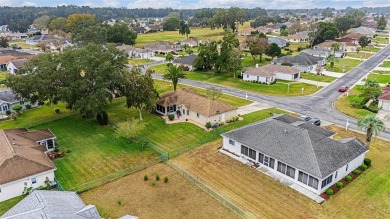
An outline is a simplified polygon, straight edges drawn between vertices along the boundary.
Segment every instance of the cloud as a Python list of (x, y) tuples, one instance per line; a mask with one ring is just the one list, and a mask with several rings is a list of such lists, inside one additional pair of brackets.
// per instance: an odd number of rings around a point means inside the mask
[(104, 7), (118, 7), (120, 4), (118, 0), (103, 0), (102, 5)]
[(88, 0), (87, 0), (82, 3), (78, 4), (78, 6), (82, 6), (95, 7), (95, 5), (92, 1)]
[(22, 6), (38, 6), (38, 4), (37, 3), (21, 0), (0, 0), (0, 5), (3, 6), (19, 7)]

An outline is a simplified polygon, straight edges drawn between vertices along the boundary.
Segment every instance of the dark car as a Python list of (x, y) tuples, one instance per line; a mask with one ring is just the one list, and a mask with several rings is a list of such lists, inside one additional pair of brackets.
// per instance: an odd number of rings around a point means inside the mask
[(341, 86), (338, 91), (341, 92), (346, 92), (348, 89), (348, 87), (346, 86)]
[(308, 122), (309, 122), (314, 125), (319, 126), (321, 125), (321, 121), (319, 119), (315, 118), (311, 118)]

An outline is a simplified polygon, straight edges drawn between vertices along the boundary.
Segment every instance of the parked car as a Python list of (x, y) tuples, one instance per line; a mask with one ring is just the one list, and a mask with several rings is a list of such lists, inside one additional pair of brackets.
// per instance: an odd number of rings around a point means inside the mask
[(315, 118), (311, 118), (308, 122), (309, 122), (314, 125), (319, 126), (321, 125), (321, 121), (319, 119)]
[(302, 115), (299, 117), (301, 120), (308, 121), (313, 118), (311, 116), (303, 115)]
[(341, 86), (338, 91), (341, 92), (346, 92), (348, 89), (348, 87), (346, 86)]

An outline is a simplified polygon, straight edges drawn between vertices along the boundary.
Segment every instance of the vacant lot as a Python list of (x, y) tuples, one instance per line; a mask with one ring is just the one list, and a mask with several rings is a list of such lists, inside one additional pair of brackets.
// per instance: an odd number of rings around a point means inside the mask
[(329, 82), (327, 83), (333, 82), (336, 78), (334, 77), (322, 75), (318, 75), (310, 73), (301, 73), (301, 78), (305, 79), (310, 80), (321, 82)]
[[(209, 195), (194, 185), (177, 172), (165, 164), (160, 164), (109, 183), (81, 194), (82, 199), (88, 204), (92, 204), (96, 205), (102, 217), (109, 218), (118, 218), (126, 214), (138, 216), (140, 218), (227, 218), (238, 218), (235, 213), (214, 199)], [(148, 174), (149, 180), (144, 182), (143, 178), (144, 174)], [(162, 182), (165, 176), (169, 177), (168, 183)], [(155, 181), (155, 174), (160, 176), (160, 181)], [(122, 203), (121, 205), (117, 204), (119, 199)], [(152, 187), (152, 182), (156, 183)]]
[(357, 119), (360, 119), (366, 116), (366, 115), (373, 114), (373, 113), (367, 110), (358, 108), (352, 106), (353, 103), (357, 102), (361, 102), (364, 98), (360, 96), (363, 92), (361, 86), (356, 86), (351, 90), (349, 92), (349, 96), (345, 95), (344, 95), (335, 102), (335, 108), (339, 111), (347, 115)]
[[(275, 181), (271, 178), (227, 156), (217, 152), (217, 148), (221, 146), (222, 141), (216, 141), (188, 153), (173, 160), (173, 162), (193, 175), (197, 177), (204, 183), (244, 210), (257, 216), (257, 218), (387, 218), (390, 213), (390, 201), (387, 196), (390, 190), (390, 183), (389, 179), (390, 175), (390, 143), (375, 139), (367, 156), (373, 160), (373, 166), (360, 177), (338, 193), (328, 201), (321, 205), (314, 202), (295, 191)], [(335, 138), (358, 136), (359, 138), (364, 139), (364, 135), (344, 130), (345, 129), (333, 126), (329, 128), (339, 134)]]
[(342, 58), (337, 60), (339, 61), (334, 63), (334, 68), (332, 69), (331, 70), (330, 63), (327, 64), (325, 68), (327, 71), (331, 71), (341, 73), (346, 73), (348, 72), (361, 63), (363, 62), (359, 60), (344, 58)]

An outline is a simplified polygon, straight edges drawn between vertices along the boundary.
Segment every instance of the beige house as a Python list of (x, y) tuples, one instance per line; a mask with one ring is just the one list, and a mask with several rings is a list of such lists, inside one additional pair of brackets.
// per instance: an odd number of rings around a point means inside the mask
[(260, 67), (256, 63), (256, 67), (253, 67), (245, 69), (242, 73), (242, 78), (245, 82), (246, 81), (269, 84), (273, 83), (276, 79), (286, 80), (293, 81), (300, 78), (300, 71), (297, 69), (292, 67), (281, 65), (276, 65), (270, 64)]
[(213, 124), (219, 122), (224, 122), (229, 119), (237, 115), (237, 108), (219, 101), (217, 100), (212, 100), (205, 96), (198, 93), (192, 88), (183, 88), (178, 90), (164, 94), (160, 98), (157, 102), (156, 112), (163, 115), (175, 114), (175, 119), (184, 120), (191, 120), (204, 126), (207, 122), (211, 122)]

